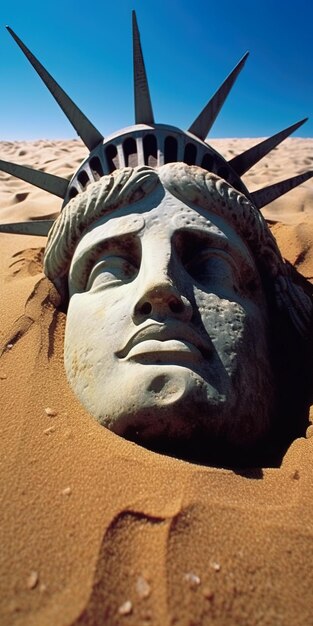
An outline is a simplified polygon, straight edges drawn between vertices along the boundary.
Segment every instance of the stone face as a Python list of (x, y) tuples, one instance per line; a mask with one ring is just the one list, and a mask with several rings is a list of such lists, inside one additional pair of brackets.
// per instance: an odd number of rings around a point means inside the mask
[(273, 382), (268, 343), (268, 311), (259, 273), (248, 247), (231, 223), (221, 216), (190, 201), (185, 203), (159, 184), (152, 192), (138, 201), (120, 208), (92, 222), (77, 244), (71, 263), (68, 278), (70, 295), (65, 340), (65, 367), (69, 382), (80, 401), (99, 422), (116, 433), (147, 445), (164, 440), (182, 442), (197, 440), (212, 442), (218, 439), (228, 444), (252, 445), (267, 432), (273, 409)]
[[(67, 204), (49, 233), (43, 269), (63, 297), (69, 296), (65, 341), (65, 367), (69, 382), (80, 402), (99, 422), (117, 434), (153, 449), (185, 458), (220, 464), (241, 464), (247, 452), (253, 465), (257, 454), (268, 451), (270, 462), (276, 462), (287, 441), (302, 434), (306, 411), (294, 417), (293, 388), (300, 383), (301, 371), (308, 370), (304, 345), (311, 331), (312, 299), (284, 261), (262, 215), (249, 199), (220, 177), (201, 168), (180, 163), (170, 163), (158, 168), (143, 166), (118, 170), (94, 183)], [(295, 350), (301, 363), (300, 371)]]

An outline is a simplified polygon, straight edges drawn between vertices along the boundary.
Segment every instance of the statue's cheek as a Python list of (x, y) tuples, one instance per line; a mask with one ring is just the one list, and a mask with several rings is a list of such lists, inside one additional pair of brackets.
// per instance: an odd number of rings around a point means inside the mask
[(263, 358), (267, 358), (267, 341), (264, 318), (261, 311), (256, 307), (248, 302), (241, 303), (218, 297), (216, 294), (195, 293), (195, 297), (200, 318), (198, 321), (211, 339), (218, 357), (230, 375), (237, 366), (238, 360), (250, 361), (251, 352), (255, 353)]

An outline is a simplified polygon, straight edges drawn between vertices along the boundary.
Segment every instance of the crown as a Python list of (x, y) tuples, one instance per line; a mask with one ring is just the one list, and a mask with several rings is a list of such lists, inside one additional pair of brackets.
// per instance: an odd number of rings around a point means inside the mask
[[(135, 12), (133, 10), (133, 49), (135, 124), (105, 138), (83, 113), (14, 32), (11, 28), (7, 29), (36, 71), (59, 105), (90, 152), (70, 181), (63, 178), (24, 166), (0, 160), (0, 170), (33, 184), (63, 199), (63, 207), (74, 197), (86, 189), (89, 184), (119, 168), (146, 165), (157, 167), (170, 162), (183, 162), (189, 165), (198, 165), (222, 178), (249, 199), (259, 209), (276, 199), (313, 176), (312, 170), (250, 193), (240, 178), (259, 161), (305, 122), (307, 117), (252, 147), (228, 161), (208, 144), (206, 138), (248, 57), (248, 53), (245, 54), (187, 130), (183, 131), (172, 126), (155, 123), (147, 77)], [(53, 223), (52, 220), (34, 220), (29, 222), (0, 225), (0, 231), (20, 234), (47, 235)]]

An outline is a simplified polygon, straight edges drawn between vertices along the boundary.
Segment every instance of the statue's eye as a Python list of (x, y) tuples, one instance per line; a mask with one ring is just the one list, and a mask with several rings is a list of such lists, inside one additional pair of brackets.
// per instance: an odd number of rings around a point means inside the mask
[(101, 259), (95, 264), (90, 273), (86, 288), (86, 291), (93, 289), (92, 290), (110, 285), (111, 286), (131, 281), (136, 277), (138, 270), (129, 260), (123, 257), (112, 255)]
[(188, 273), (198, 282), (205, 283), (214, 281), (220, 284), (233, 283), (234, 279), (233, 263), (230, 255), (220, 250), (215, 250), (211, 248), (211, 249), (203, 251), (192, 258), (185, 266)]

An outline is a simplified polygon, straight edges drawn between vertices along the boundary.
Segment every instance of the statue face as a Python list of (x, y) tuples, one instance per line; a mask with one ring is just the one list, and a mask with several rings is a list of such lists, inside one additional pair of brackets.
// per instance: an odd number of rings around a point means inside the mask
[(267, 431), (272, 411), (272, 382), (267, 340), (267, 309), (259, 275), (250, 252), (233, 227), (221, 218), (192, 204), (184, 204), (160, 186), (153, 193), (133, 205), (116, 210), (92, 225), (79, 242), (72, 260), (69, 276), (70, 299), (65, 338), (65, 365), (68, 379), (76, 395), (89, 412), (102, 424), (118, 434), (147, 445), (160, 441), (224, 440), (228, 444), (252, 444)]

